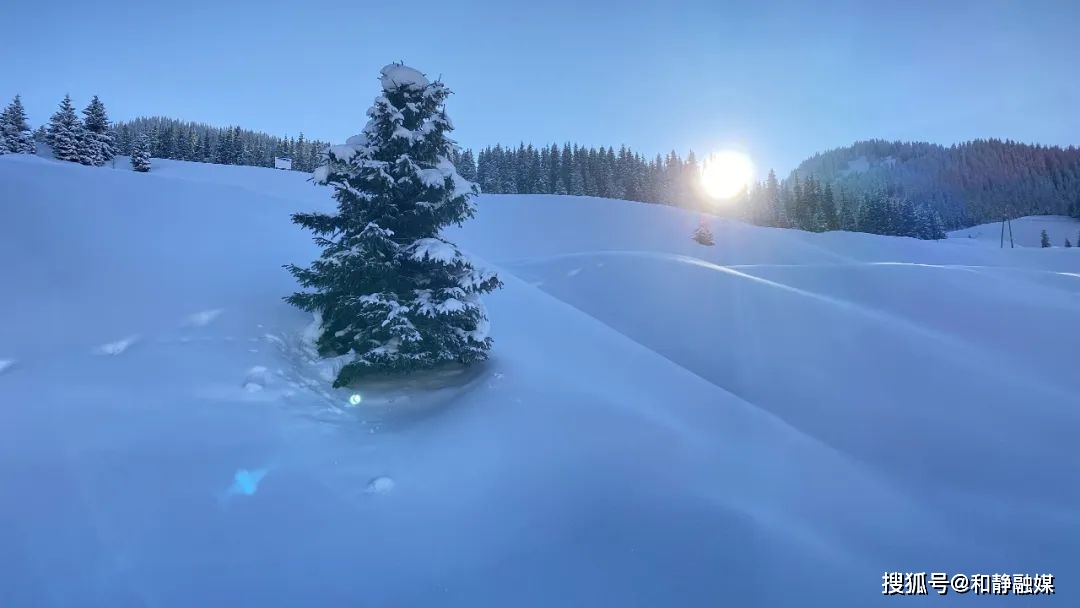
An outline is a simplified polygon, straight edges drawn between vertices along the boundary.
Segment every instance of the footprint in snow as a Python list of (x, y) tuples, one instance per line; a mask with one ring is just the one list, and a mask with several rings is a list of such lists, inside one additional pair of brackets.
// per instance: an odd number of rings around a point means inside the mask
[(226, 506), (234, 497), (241, 496), (253, 496), (257, 491), (259, 485), (270, 469), (263, 468), (254, 470), (242, 469), (237, 470), (234, 475), (233, 482), (225, 491), (220, 493), (218, 497), (219, 502), (222, 506)]
[(117, 341), (101, 345), (94, 349), (93, 353), (100, 356), (113, 356), (120, 355), (133, 345), (139, 341), (140, 336), (134, 335)]
[(283, 340), (279, 337), (275, 335), (267, 333), (263, 335), (263, 339), (268, 342), (277, 343), (275, 344), (283, 345), (285, 344)]
[(194, 327), (204, 327), (212, 322), (225, 311), (222, 309), (211, 309), (189, 315), (186, 319), (185, 324)]
[(367, 485), (365, 491), (370, 494), (377, 494), (381, 495), (386, 494), (393, 490), (395, 486), (395, 482), (392, 478), (384, 476), (380, 476), (372, 479)]
[(269, 373), (267, 368), (262, 366), (254, 366), (248, 370), (247, 374), (243, 383), (243, 388), (248, 392), (258, 392), (263, 390), (268, 382), (269, 378)]

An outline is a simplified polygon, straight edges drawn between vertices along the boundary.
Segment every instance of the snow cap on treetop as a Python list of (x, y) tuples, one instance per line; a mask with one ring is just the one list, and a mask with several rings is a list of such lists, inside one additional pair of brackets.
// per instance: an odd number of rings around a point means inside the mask
[(408, 88), (419, 90), (428, 86), (430, 82), (423, 73), (415, 69), (402, 64), (395, 64), (386, 65), (381, 71), (381, 85), (384, 91), (391, 91), (398, 88)]

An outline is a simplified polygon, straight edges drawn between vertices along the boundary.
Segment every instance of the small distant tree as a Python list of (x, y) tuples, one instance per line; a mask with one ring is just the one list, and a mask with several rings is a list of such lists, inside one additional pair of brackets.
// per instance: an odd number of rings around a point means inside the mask
[(47, 140), (53, 149), (54, 157), (59, 160), (74, 162), (81, 162), (84, 136), (82, 123), (77, 114), (69, 96), (67, 94), (60, 105), (58, 110), (51, 118), (47, 133)]
[(1047, 232), (1045, 229), (1041, 231), (1041, 247), (1046, 248), (1051, 247), (1051, 243)]
[(1067, 248), (1071, 248), (1072, 246), (1072, 244), (1069, 239), (1066, 238), (1065, 241), (1065, 247)]
[(139, 172), (148, 172), (151, 167), (151, 153), (150, 155), (151, 143), (147, 134), (141, 133), (135, 140), (132, 147), (132, 152), (130, 161), (133, 170)]
[(704, 217), (703, 216), (699, 218), (698, 225), (692, 236), (692, 239), (700, 244), (707, 246), (713, 246), (715, 243), (713, 235)]
[(13, 101), (0, 115), (0, 154), (6, 153), (23, 154), (34, 154), (37, 150), (27, 122), (26, 114), (19, 95), (16, 95)]
[(302, 286), (308, 289), (285, 298), (295, 306), (321, 315), (321, 333), (316, 344), (322, 356), (352, 355), (352, 360), (340, 370), (333, 386), (342, 387), (370, 374), (411, 372), (453, 362), (467, 365), (485, 359), (492, 344), (486, 312), (479, 296), (502, 285), (495, 273), (478, 269), (457, 247), (439, 235), (443, 227), (464, 222), (476, 213), (471, 200), (479, 188), (459, 175), (450, 160), (453, 143), (447, 133), (453, 128), (443, 106), (450, 91), (442, 82), (430, 82), (422, 73), (398, 63), (381, 69), (382, 92), (367, 113), (370, 119), (361, 133), (328, 150), (328, 162), (314, 172), (314, 182), (334, 187), (338, 213), (294, 213), (292, 221), (313, 232), (323, 252), (310, 267), (286, 266)]

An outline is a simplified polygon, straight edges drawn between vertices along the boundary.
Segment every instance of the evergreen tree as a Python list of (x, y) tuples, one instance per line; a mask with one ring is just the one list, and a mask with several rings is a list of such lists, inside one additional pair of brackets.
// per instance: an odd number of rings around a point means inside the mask
[(1072, 246), (1072, 244), (1069, 239), (1066, 238), (1065, 241), (1065, 247), (1067, 248), (1071, 248)]
[(915, 209), (915, 228), (914, 232), (907, 235), (926, 240), (939, 240), (947, 237), (941, 217), (933, 208), (926, 204), (920, 204)]
[(846, 231), (857, 231), (856, 218), (857, 206), (855, 200), (844, 190), (840, 190), (838, 200), (839, 229)]
[(1047, 232), (1045, 229), (1041, 231), (1041, 248), (1047, 248), (1051, 247), (1051, 243)]
[(105, 108), (99, 97), (95, 95), (83, 112), (84, 118), (85, 154), (84, 163), (101, 167), (115, 156), (112, 137), (109, 130), (109, 122)]
[(468, 181), (473, 182), (477, 181), (477, 168), (472, 150), (466, 149), (461, 156), (461, 166), (459, 172), (462, 178)]
[(859, 208), (856, 220), (858, 231), (875, 234), (886, 234), (888, 225), (886, 202), (883, 193), (868, 193), (864, 195), (863, 200)]
[(764, 185), (764, 196), (766, 212), (766, 217), (770, 219), (771, 225), (781, 227), (787, 227), (787, 218), (781, 202), (780, 187), (775, 172), (770, 169)]
[(138, 136), (133, 143), (130, 160), (133, 170), (139, 172), (146, 172), (150, 170), (151, 166), (151, 157), (150, 153), (151, 147), (151, 143), (147, 134), (143, 133)]
[(820, 225), (822, 231), (838, 230), (839, 226), (839, 222), (837, 208), (831, 184), (826, 184), (821, 200), (821, 204), (819, 209), (821, 218)]
[(83, 131), (83, 126), (71, 102), (70, 96), (66, 95), (61, 103), (57, 112), (51, 117), (48, 129), (48, 141), (53, 149), (54, 157), (59, 160), (74, 162), (81, 162), (82, 143), (84, 138)]
[(19, 95), (16, 95), (11, 103), (0, 115), (0, 154), (8, 153), (23, 154), (36, 154), (36, 147), (27, 122), (26, 114)]
[(306, 143), (303, 133), (301, 132), (298, 137), (294, 151), (293, 163), (292, 165), (294, 170), (309, 172), (313, 171), (315, 167), (309, 168), (306, 167)]
[(320, 316), (322, 325), (317, 345), (321, 355), (353, 355), (352, 361), (341, 368), (333, 386), (342, 387), (368, 374), (423, 369), (450, 362), (469, 364), (485, 359), (491, 346), (485, 309), (478, 296), (501, 286), (496, 274), (478, 269), (453, 245), (438, 235), (443, 227), (461, 223), (476, 213), (470, 199), (477, 193), (476, 185), (460, 177), (449, 160), (453, 144), (446, 135), (452, 128), (443, 105), (450, 92), (441, 82), (430, 82), (422, 73), (397, 63), (381, 69), (382, 93), (368, 111), (370, 120), (361, 133), (330, 149), (327, 163), (314, 173), (316, 183), (332, 185), (338, 205), (338, 214), (296, 213), (292, 221), (315, 233), (315, 240), (323, 249), (322, 256), (309, 267), (287, 266), (303, 287), (313, 290), (292, 294), (286, 301)]
[(714, 238), (704, 216), (701, 216), (697, 227), (692, 236), (692, 239), (702, 245), (711, 246), (715, 244)]

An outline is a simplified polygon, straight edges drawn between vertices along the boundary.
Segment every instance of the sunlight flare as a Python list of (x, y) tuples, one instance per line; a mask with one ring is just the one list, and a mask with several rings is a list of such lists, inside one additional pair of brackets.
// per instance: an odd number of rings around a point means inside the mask
[(722, 151), (711, 155), (704, 161), (701, 176), (701, 185), (707, 195), (716, 200), (730, 199), (749, 186), (754, 176), (753, 164), (747, 155), (734, 151)]

